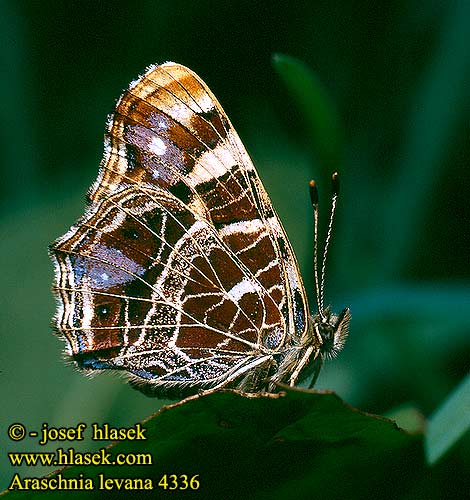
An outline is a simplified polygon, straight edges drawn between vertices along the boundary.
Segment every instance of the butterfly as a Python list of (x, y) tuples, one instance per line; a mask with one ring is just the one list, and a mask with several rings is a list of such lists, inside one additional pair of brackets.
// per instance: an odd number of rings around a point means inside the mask
[[(206, 84), (194, 72), (181, 65), (170, 62), (152, 66), (123, 93), (107, 123), (103, 156), (97, 179), (89, 190), (86, 210), (82, 218), (49, 247), (55, 266), (54, 292), (58, 301), (54, 327), (66, 343), (67, 353), (81, 370), (116, 370), (126, 372), (132, 384), (144, 392), (160, 397), (177, 397), (208, 389), (231, 387), (248, 392), (275, 391), (279, 384), (293, 385), (317, 374), (324, 359), (340, 350), (347, 336), (350, 319), (349, 308), (335, 315), (318, 300), (318, 313), (309, 314), (305, 289), (291, 245), (248, 154), (223, 109)], [(312, 201), (316, 208), (316, 187), (311, 183)], [(317, 276), (317, 299), (321, 293)]]

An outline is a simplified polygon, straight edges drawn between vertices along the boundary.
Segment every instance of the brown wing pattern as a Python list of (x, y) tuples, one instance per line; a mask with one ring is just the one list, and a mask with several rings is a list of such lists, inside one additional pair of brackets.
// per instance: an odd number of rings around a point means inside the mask
[(227, 384), (256, 367), (270, 362), (274, 354), (297, 342), (307, 330), (307, 310), (305, 294), (294, 255), (284, 231), (247, 153), (220, 105), (208, 88), (193, 72), (178, 64), (168, 63), (151, 68), (123, 94), (108, 122), (104, 154), (97, 180), (89, 192), (89, 205), (84, 217), (50, 248), (56, 264), (56, 292), (58, 299), (57, 328), (66, 338), (70, 355), (82, 368), (127, 370), (139, 381), (148, 382), (157, 390), (212, 387)]

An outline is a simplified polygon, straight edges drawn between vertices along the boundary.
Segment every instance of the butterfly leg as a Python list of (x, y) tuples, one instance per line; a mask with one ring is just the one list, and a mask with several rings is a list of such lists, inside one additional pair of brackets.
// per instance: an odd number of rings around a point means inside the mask
[(268, 358), (265, 362), (259, 365), (256, 369), (249, 372), (236, 384), (236, 388), (244, 392), (250, 393), (263, 391), (268, 390), (269, 391), (268, 387), (269, 375), (277, 364), (274, 359)]
[(273, 361), (272, 356), (265, 356), (254, 359), (238, 370), (234, 371), (233, 373), (209, 390), (211, 391), (223, 388), (234, 388), (246, 392), (260, 391), (259, 382), (261, 377), (258, 373), (266, 374)]

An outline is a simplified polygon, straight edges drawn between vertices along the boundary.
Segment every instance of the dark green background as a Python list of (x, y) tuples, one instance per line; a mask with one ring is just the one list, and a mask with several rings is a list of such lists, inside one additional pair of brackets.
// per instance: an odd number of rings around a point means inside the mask
[[(123, 89), (150, 64), (170, 60), (188, 65), (209, 84), (237, 129), (253, 159), (294, 246), (314, 310), (311, 252), (312, 225), (306, 184), (312, 176), (319, 181), (323, 224), (327, 215), (330, 168), (319, 160), (303, 122), (304, 113), (296, 107), (270, 62), (273, 53), (285, 53), (305, 61), (324, 84), (336, 106), (342, 125), (342, 188), (325, 292), (335, 311), (350, 305), (353, 317), (350, 337), (342, 354), (324, 369), (317, 386), (336, 390), (345, 401), (376, 413), (385, 413), (401, 405), (414, 405), (428, 417), (469, 369), (469, 173), (470, 1), (291, 2), (181, 1), (102, 2), (4, 1), (0, 3), (1, 68), (0, 259), (2, 287), (0, 309), (0, 489), (7, 486), (14, 470), (7, 466), (6, 451), (43, 450), (31, 438), (14, 445), (7, 439), (5, 428), (16, 420), (37, 431), (43, 421), (56, 426), (107, 421), (115, 425), (132, 424), (158, 409), (162, 402), (146, 398), (109, 373), (86, 379), (62, 360), (62, 343), (53, 336), (48, 324), (55, 308), (51, 293), (52, 269), (46, 246), (65, 231), (83, 211), (85, 192), (96, 176), (101, 154), (105, 120)], [(439, 466), (433, 491), (459, 495), (454, 476), (464, 476), (465, 443), (461, 443)], [(44, 471), (23, 469), (22, 474), (37, 475)], [(83, 443), (78, 448), (89, 450), (93, 445)]]

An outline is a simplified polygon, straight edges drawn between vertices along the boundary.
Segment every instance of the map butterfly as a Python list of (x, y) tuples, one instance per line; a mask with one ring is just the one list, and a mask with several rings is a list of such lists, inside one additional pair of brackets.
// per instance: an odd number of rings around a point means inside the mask
[[(107, 123), (104, 152), (97, 178), (89, 192), (86, 213), (68, 232), (53, 243), (50, 249), (55, 266), (54, 292), (59, 303), (54, 326), (66, 342), (68, 354), (80, 369), (92, 371), (109, 369), (125, 371), (134, 385), (146, 393), (162, 397), (176, 397), (204, 390), (231, 387), (248, 392), (275, 391), (278, 383), (293, 385), (310, 376), (314, 379), (324, 359), (342, 348), (351, 318), (348, 308), (337, 315), (323, 308), (324, 262), (321, 288), (315, 264), (318, 310), (314, 316), (309, 315), (306, 295), (293, 250), (248, 154), (217, 99), (199, 77), (186, 67), (171, 62), (151, 67), (123, 93)], [(315, 216), (315, 235), (318, 224), (317, 188), (310, 182)], [(327, 242), (331, 233), (331, 216)]]

